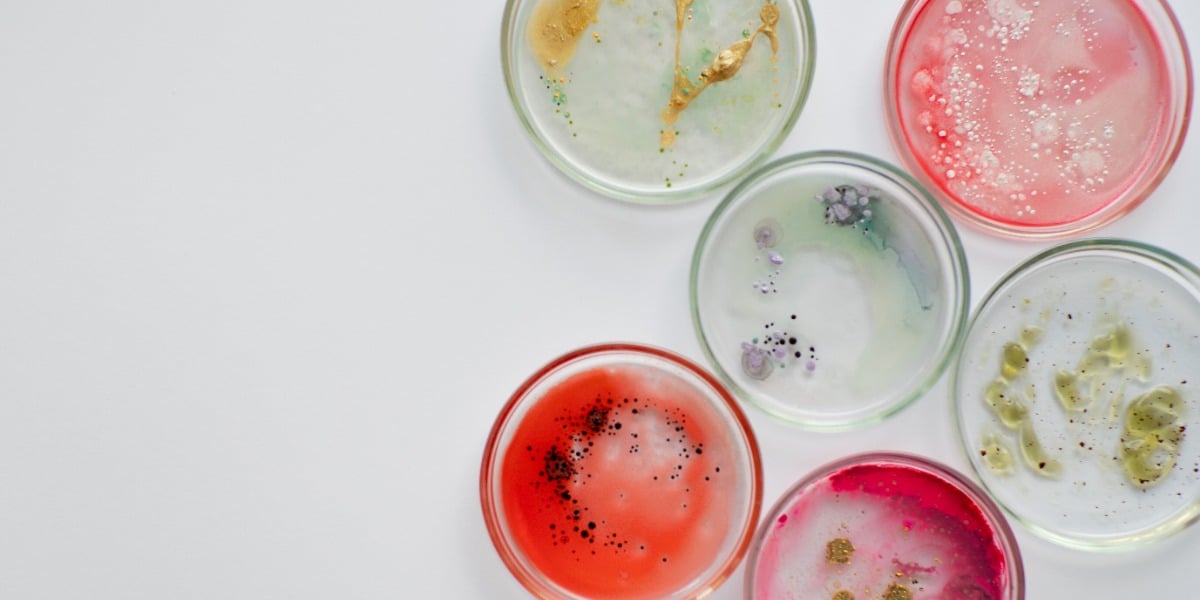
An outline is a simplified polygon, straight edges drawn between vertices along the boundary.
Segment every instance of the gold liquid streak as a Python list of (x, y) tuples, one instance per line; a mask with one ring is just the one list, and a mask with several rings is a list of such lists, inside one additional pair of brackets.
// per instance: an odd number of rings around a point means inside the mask
[(597, 21), (601, 0), (545, 0), (536, 7), (528, 25), (527, 34), (533, 53), (548, 75), (555, 76), (559, 70), (569, 62), (588, 28)]
[(765, 3), (760, 11), (761, 25), (747, 38), (737, 41), (718, 53), (710, 65), (704, 68), (695, 84), (687, 77), (681, 64), (681, 43), (686, 14), (693, 0), (675, 0), (676, 12), (675, 66), (671, 96), (661, 115), (665, 127), (660, 135), (660, 145), (665, 148), (673, 145), (676, 137), (673, 127), (680, 115), (709, 85), (728, 80), (738, 72), (757, 38), (761, 35), (769, 38), (773, 57), (778, 53), (778, 38), (775, 28), (781, 15), (778, 6), (771, 2)]

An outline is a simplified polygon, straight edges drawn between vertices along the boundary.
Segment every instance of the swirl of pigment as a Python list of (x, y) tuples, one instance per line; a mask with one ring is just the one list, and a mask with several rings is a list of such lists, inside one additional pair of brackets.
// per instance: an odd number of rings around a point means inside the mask
[(672, 91), (667, 105), (663, 110), (661, 118), (665, 126), (660, 136), (660, 145), (664, 148), (672, 146), (677, 138), (673, 126), (681, 114), (709, 85), (730, 79), (738, 72), (756, 39), (761, 35), (769, 38), (773, 57), (778, 53), (778, 37), (775, 29), (780, 17), (780, 8), (772, 2), (765, 2), (760, 12), (761, 25), (751, 34), (717, 53), (711, 64), (703, 69), (696, 82), (689, 79), (680, 61), (682, 35), (687, 13), (693, 0), (675, 0), (676, 11), (675, 63)]

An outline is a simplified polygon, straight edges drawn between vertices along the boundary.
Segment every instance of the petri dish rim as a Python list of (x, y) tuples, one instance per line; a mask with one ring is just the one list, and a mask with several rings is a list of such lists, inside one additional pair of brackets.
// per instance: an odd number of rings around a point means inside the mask
[[(878, 423), (905, 409), (932, 388), (945, 372), (961, 347), (965, 334), (970, 305), (970, 282), (968, 262), (955, 226), (945, 211), (922, 184), (907, 173), (884, 161), (861, 153), (836, 150), (818, 150), (781, 157), (759, 168), (737, 184), (713, 210), (702, 229), (694, 249), (689, 274), (689, 301), (693, 327), (706, 358), (717, 376), (734, 395), (779, 420), (806, 430), (831, 432), (852, 430)], [(949, 252), (950, 261), (954, 267), (951, 284), (955, 294), (951, 328), (948, 340), (943, 340), (943, 351), (928, 376), (904, 396), (881, 410), (858, 419), (829, 422), (804, 421), (793, 419), (760, 401), (741, 386), (721, 365), (706, 335), (699, 307), (698, 291), (702, 255), (710, 236), (722, 217), (750, 188), (778, 173), (793, 167), (822, 163), (830, 163), (860, 168), (889, 179), (908, 190), (917, 206), (925, 211), (923, 216), (934, 223), (941, 238), (938, 247)]]
[(745, 523), (728, 555), (718, 558), (722, 565), (705, 581), (692, 581), (688, 593), (697, 597), (706, 596), (727, 581), (744, 559), (761, 513), (763, 476), (760, 452), (756, 436), (748, 420), (729, 391), (714, 377), (698, 364), (669, 350), (645, 344), (624, 342), (610, 342), (581, 347), (554, 358), (523, 381), (503, 405), (489, 432), (481, 463), (479, 482), (480, 501), (486, 528), (493, 545), (505, 566), (519, 583), (537, 598), (562, 598), (563, 592), (546, 584), (535, 568), (522, 559), (519, 551), (504, 534), (499, 495), (495, 489), (496, 478), (492, 475), (503, 455), (499, 446), (501, 438), (513, 422), (514, 413), (525, 399), (553, 374), (577, 362), (606, 355), (630, 355), (671, 363), (711, 388), (714, 398), (719, 398), (732, 417), (731, 430), (741, 434), (750, 468), (747, 476), (750, 481), (749, 502)]
[(1025, 596), (1025, 580), (1022, 555), (1015, 535), (1002, 510), (986, 490), (965, 475), (938, 461), (909, 453), (883, 451), (862, 453), (829, 462), (815, 469), (787, 488), (769, 509), (763, 512), (762, 521), (754, 536), (746, 561), (744, 584), (744, 598), (754, 598), (755, 566), (765, 539), (771, 531), (775, 515), (781, 514), (798, 495), (805, 492), (807, 488), (848, 467), (867, 464), (889, 464), (905, 466), (930, 473), (956, 487), (979, 507), (995, 532), (1006, 560), (1012, 592), (1010, 600), (1023, 600)]
[[(960, 392), (961, 374), (966, 354), (960, 353), (951, 374), (952, 416), (960, 447), (980, 485), (1003, 511), (1029, 531), (1046, 540), (1073, 549), (1097, 552), (1122, 552), (1147, 546), (1179, 532), (1200, 519), (1200, 497), (1196, 498), (1191, 505), (1157, 526), (1133, 536), (1089, 539), (1066, 535), (1031, 521), (993, 492), (986, 475), (975, 462), (973, 452), (970, 448), (961, 408), (963, 396)], [(1001, 277), (983, 297), (966, 330), (964, 344), (991, 302), (1019, 281), (1022, 276), (1050, 262), (1068, 258), (1073, 255), (1099, 250), (1114, 254), (1126, 254), (1155, 263), (1192, 284), (1192, 291), (1200, 302), (1200, 268), (1181, 256), (1165, 249), (1147, 243), (1118, 238), (1092, 238), (1062, 243), (1037, 253), (1023, 261)]]
[(785, 140), (798, 120), (811, 90), (816, 62), (816, 45), (815, 28), (808, 0), (775, 0), (790, 2), (796, 10), (801, 40), (800, 75), (795, 99), (775, 134), (744, 162), (706, 184), (692, 187), (676, 187), (658, 192), (638, 191), (607, 184), (599, 178), (590, 176), (556, 151), (540, 132), (524, 102), (516, 82), (514, 46), (520, 36), (516, 22), (520, 5), (536, 0), (506, 0), (501, 27), (500, 43), (502, 72), (508, 96), (525, 133), (543, 157), (568, 178), (588, 189), (613, 199), (637, 204), (666, 205), (698, 200), (740, 178), (765, 162)]
[[(973, 209), (946, 192), (927, 173), (910, 149), (898, 109), (898, 90), (901, 85), (897, 78), (900, 56), (908, 41), (910, 32), (919, 15), (932, 0), (906, 0), (899, 12), (890, 35), (884, 65), (882, 98), (889, 139), (903, 166), (925, 185), (957, 220), (973, 228), (995, 236), (1026, 240), (1052, 240), (1076, 236), (1108, 225), (1124, 216), (1145, 202), (1171, 170), (1177, 159), (1189, 130), (1194, 92), (1194, 77), (1188, 44), (1176, 15), (1165, 0), (1130, 0), (1145, 16), (1167, 60), (1168, 83), (1172, 85), (1174, 96), (1169, 121), (1165, 127), (1170, 141), (1157, 145), (1144, 176), (1107, 203), (1077, 220), (1047, 225), (1024, 225), (1009, 223), (993, 218)], [(1154, 10), (1154, 14), (1147, 14), (1146, 7)]]

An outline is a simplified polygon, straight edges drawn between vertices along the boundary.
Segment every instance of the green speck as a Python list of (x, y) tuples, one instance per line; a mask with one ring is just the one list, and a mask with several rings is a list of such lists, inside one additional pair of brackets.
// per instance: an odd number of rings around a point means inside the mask
[(743, 29), (742, 34), (742, 35), (744, 39), (748, 39), (750, 37), (751, 33), (749, 29)]

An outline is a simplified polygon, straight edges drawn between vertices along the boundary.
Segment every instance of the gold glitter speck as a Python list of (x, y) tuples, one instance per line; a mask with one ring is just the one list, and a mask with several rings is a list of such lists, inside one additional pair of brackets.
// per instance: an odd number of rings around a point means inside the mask
[(913, 596), (910, 590), (903, 585), (896, 583), (891, 583), (884, 592), (883, 596), (883, 600), (912, 600)]
[(826, 555), (827, 561), (832, 564), (848, 564), (855, 549), (851, 541), (845, 538), (836, 538), (827, 542)]

